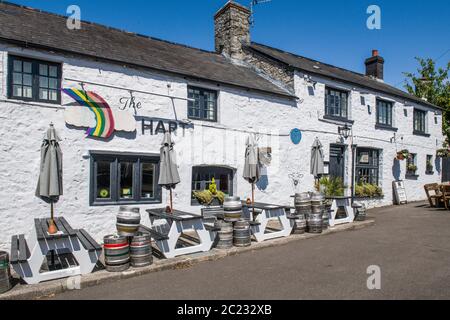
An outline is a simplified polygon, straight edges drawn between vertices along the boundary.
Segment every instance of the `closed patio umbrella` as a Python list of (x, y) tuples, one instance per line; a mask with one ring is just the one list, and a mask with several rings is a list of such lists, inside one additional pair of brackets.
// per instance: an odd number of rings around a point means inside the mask
[(50, 124), (50, 128), (46, 131), (41, 148), (41, 157), (40, 172), (36, 192), (36, 196), (40, 198), (46, 202), (51, 204), (51, 219), (48, 231), (51, 234), (56, 233), (56, 228), (54, 224), (54, 213), (53, 204), (59, 201), (59, 197), (63, 195), (62, 152), (59, 145), (60, 139), (55, 130), (53, 124)]
[[(249, 136), (246, 143), (245, 160), (244, 168), (243, 173), (243, 178), (252, 184), (252, 206), (254, 203), (254, 198), (255, 184), (259, 181), (260, 177), (259, 156), (258, 148), (256, 143), (253, 137)], [(254, 213), (254, 207), (253, 209), (253, 215)]]
[(311, 174), (318, 180), (320, 176), (324, 174), (324, 159), (322, 145), (318, 138), (316, 137), (315, 141), (312, 147), (311, 154)]
[(166, 132), (163, 139), (161, 146), (160, 153), (160, 172), (158, 184), (167, 189), (170, 190), (170, 207), (172, 213), (173, 211), (173, 206), (172, 191), (180, 181), (179, 175), (175, 158), (174, 143), (169, 132)]

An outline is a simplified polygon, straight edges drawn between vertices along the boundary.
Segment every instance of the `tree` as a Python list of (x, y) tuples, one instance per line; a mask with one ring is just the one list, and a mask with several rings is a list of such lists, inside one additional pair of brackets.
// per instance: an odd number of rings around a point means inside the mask
[(450, 84), (449, 80), (450, 60), (445, 67), (436, 69), (436, 62), (429, 58), (426, 59), (417, 57), (415, 59), (419, 62), (420, 66), (417, 70), (417, 74), (404, 72), (404, 74), (407, 78), (405, 87), (409, 93), (421, 98), (425, 98), (428, 102), (433, 104), (442, 108), (443, 112), (443, 133), (446, 138), (446, 144), (450, 143)]

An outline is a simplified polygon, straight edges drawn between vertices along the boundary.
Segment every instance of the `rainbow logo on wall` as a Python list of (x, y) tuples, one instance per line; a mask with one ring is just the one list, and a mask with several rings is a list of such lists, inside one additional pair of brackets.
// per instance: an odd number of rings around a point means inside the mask
[(112, 111), (109, 105), (102, 97), (95, 93), (91, 91), (86, 91), (73, 88), (69, 89), (63, 89), (61, 90), (72, 98), (79, 104), (88, 108), (94, 113), (96, 121), (96, 126), (87, 130), (86, 134), (91, 137), (108, 138), (112, 135), (115, 129), (115, 123)]

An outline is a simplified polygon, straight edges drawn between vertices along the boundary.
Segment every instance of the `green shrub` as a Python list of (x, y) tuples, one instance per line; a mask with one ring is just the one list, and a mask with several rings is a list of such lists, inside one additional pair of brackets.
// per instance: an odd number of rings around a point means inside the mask
[(337, 178), (326, 177), (322, 177), (319, 181), (319, 187), (318, 189), (316, 184), (316, 189), (320, 190), (323, 189), (324, 194), (329, 197), (336, 196), (344, 196), (346, 186), (344, 184), (342, 178), (337, 177)]
[(383, 196), (382, 188), (375, 184), (365, 183), (358, 183), (355, 187), (355, 195), (358, 197), (369, 197), (367, 198), (379, 197)]

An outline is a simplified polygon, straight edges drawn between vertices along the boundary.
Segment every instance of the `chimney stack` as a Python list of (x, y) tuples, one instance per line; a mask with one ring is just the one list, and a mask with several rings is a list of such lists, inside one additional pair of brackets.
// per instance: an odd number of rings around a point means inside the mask
[(378, 50), (373, 49), (375, 50), (372, 50), (372, 57), (368, 58), (365, 62), (366, 68), (366, 75), (374, 77), (379, 80), (383, 80), (384, 78), (384, 60), (379, 54)]
[(226, 5), (217, 12), (214, 17), (215, 23), (215, 49), (218, 53), (227, 55), (233, 59), (243, 60), (244, 58), (243, 45), (250, 44), (250, 20), (251, 12), (248, 8), (230, 0), (226, 4)]

